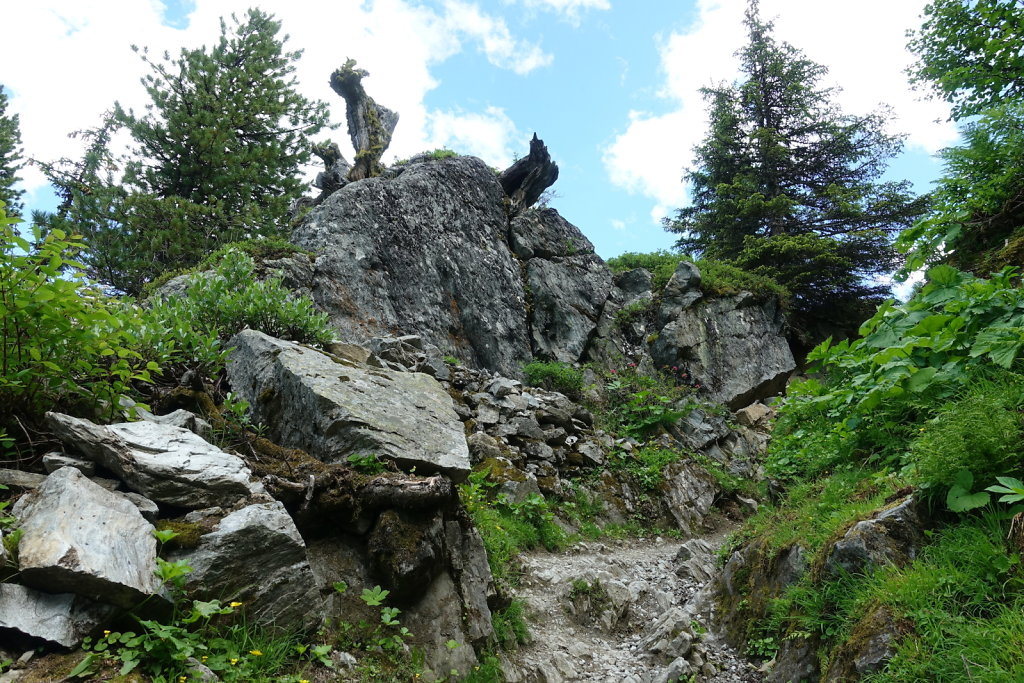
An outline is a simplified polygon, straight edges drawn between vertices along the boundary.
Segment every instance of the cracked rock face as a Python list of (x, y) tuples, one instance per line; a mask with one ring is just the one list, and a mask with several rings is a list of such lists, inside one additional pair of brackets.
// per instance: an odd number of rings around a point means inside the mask
[(530, 358), (525, 293), (519, 267), (506, 242), (508, 220), (503, 203), (504, 193), (493, 172), (479, 158), (460, 157), (409, 164), (395, 179), (371, 178), (345, 185), (314, 209), (292, 235), (295, 244), (318, 252), (310, 295), (329, 315), (345, 341), (364, 342), (375, 336), (415, 334), (472, 367), (487, 367), (515, 377)]
[(657, 366), (674, 366), (686, 371), (701, 388), (709, 400), (725, 404), (734, 411), (754, 401), (781, 392), (796, 364), (782, 331), (785, 323), (781, 310), (775, 300), (759, 301), (751, 294), (744, 292), (740, 295), (703, 300), (681, 310), (662, 328), (650, 351)]
[(160, 588), (153, 570), (156, 565), (156, 540), (152, 534), (154, 527), (145, 520), (135, 505), (122, 496), (106, 490), (90, 481), (76, 468), (64, 467), (51, 474), (37, 491), (19, 500), (13, 511), (23, 532), (19, 546), (20, 580), (25, 585), (52, 593), (71, 592), (124, 607), (131, 607)]
[(470, 462), (463, 426), (454, 410), (451, 398), (435, 379), (425, 374), (376, 368), (346, 360), (300, 345), (279, 340), (253, 330), (244, 330), (228, 342), (234, 349), (228, 361), (228, 376), (234, 390), (251, 404), (254, 421), (269, 425), (269, 438), (282, 445), (301, 449), (329, 464), (343, 462), (352, 454), (371, 454), (391, 459), (406, 469), (416, 468), (417, 473), (444, 473), (459, 482), (469, 474)]
[(69, 449), (79, 451), (117, 475), (127, 486), (155, 502), (194, 509), (222, 505), (230, 505), (250, 496), (262, 494), (262, 486), (250, 481), (251, 472), (240, 457), (225, 452), (188, 430), (171, 424), (143, 421), (100, 426), (83, 419), (57, 413), (47, 413), (47, 423)]

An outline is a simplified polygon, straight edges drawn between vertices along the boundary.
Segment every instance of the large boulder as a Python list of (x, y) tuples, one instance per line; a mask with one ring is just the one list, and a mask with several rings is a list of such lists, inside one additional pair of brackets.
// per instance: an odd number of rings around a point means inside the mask
[[(785, 320), (777, 301), (772, 298), (760, 299), (747, 291), (737, 295), (697, 300), (681, 308), (676, 305), (662, 308), (658, 317), (669, 320), (660, 331), (650, 351), (658, 366), (679, 367), (678, 372), (686, 372), (709, 400), (726, 404), (733, 410), (741, 408), (756, 400), (780, 393), (796, 364), (783, 332)], [(681, 294), (674, 299), (685, 302), (686, 298)]]
[(203, 535), (196, 548), (178, 553), (173, 559), (183, 559), (193, 570), (187, 577), (187, 587), (199, 597), (236, 600), (243, 603), (248, 617), (258, 623), (283, 629), (316, 629), (323, 618), (323, 603), (306, 556), (306, 546), (288, 513), (279, 501), (247, 506), (226, 516), (218, 522), (211, 532)]
[(61, 593), (53, 594), (40, 591), (18, 584), (0, 583), (0, 634), (15, 633), (51, 644), (69, 648), (76, 646), (116, 611), (114, 607), (97, 603), (71, 593)]
[(857, 522), (829, 549), (825, 562), (825, 568), (831, 575), (850, 574), (863, 574), (871, 569), (888, 564), (904, 567), (911, 562), (925, 542), (925, 520), (920, 511), (920, 504), (912, 497), (908, 497), (880, 512), (870, 519)]
[(310, 295), (325, 310), (346, 341), (364, 342), (377, 335), (416, 334), (472, 367), (483, 367), (515, 376), (530, 357), (525, 294), (519, 267), (507, 246), (508, 220), (503, 203), (505, 195), (492, 169), (473, 156), (410, 163), (396, 178), (370, 178), (344, 186), (311, 211), (291, 237), (300, 246), (318, 252)]
[(154, 571), (156, 567), (156, 540), (152, 534), (154, 527), (145, 520), (135, 505), (122, 496), (106, 490), (90, 481), (77, 469), (65, 466), (50, 475), (39, 489), (19, 500), (13, 512), (23, 533), (19, 545), (20, 580), (23, 584), (51, 593), (70, 592), (124, 607), (131, 607), (158, 591), (160, 586)]
[(228, 376), (234, 391), (251, 404), (253, 420), (268, 426), (268, 437), (283, 446), (299, 448), (329, 464), (343, 463), (351, 454), (371, 454), (392, 459), (401, 466), (422, 473), (443, 473), (460, 482), (470, 471), (469, 452), (462, 427), (449, 396), (435, 379), (423, 373), (401, 372), (371, 367), (289, 342), (282, 341), (253, 330), (244, 330), (231, 339), (228, 346), (235, 347), (228, 361)]
[(530, 326), (534, 353), (539, 356), (569, 363), (578, 362), (583, 356), (596, 328), (603, 306), (611, 288), (611, 274), (604, 262), (594, 254), (582, 254), (553, 261), (537, 258), (530, 260), (526, 267), (527, 284), (531, 295), (532, 307)]
[(146, 421), (114, 424), (107, 426), (98, 425), (83, 419), (52, 412), (46, 414), (47, 424), (69, 449), (80, 452), (117, 475), (126, 485), (152, 501), (186, 508), (201, 508), (234, 504), (246, 498), (263, 493), (261, 485), (250, 481), (251, 473), (240, 457), (222, 451), (186, 428)]

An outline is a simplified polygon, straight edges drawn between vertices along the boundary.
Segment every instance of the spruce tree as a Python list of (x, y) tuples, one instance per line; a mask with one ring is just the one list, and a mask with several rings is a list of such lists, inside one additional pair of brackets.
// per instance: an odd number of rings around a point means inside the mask
[(23, 167), (19, 118), (17, 114), (7, 115), (8, 96), (0, 84), (0, 201), (4, 202), (6, 206), (5, 210), (8, 216), (16, 216), (21, 214), (22, 206), (20, 201), (23, 191), (14, 187), (21, 180), (17, 173)]
[(806, 58), (799, 49), (773, 38), (773, 24), (760, 18), (757, 0), (750, 1), (745, 19), (749, 43), (739, 51), (742, 79), (703, 90), (710, 103), (710, 133), (696, 149), (696, 164), (685, 176), (691, 187), (691, 204), (680, 211), (665, 227), (681, 235), (676, 247), (691, 254), (727, 261), (757, 273), (774, 277), (790, 290), (796, 325), (812, 337), (857, 327), (861, 319), (888, 289), (876, 280), (898, 264), (891, 242), (892, 234), (909, 226), (924, 209), (925, 202), (912, 196), (907, 182), (880, 182), (888, 160), (901, 151), (902, 138), (884, 132), (884, 111), (862, 116), (845, 115), (833, 101), (837, 90), (820, 85), (828, 69)]

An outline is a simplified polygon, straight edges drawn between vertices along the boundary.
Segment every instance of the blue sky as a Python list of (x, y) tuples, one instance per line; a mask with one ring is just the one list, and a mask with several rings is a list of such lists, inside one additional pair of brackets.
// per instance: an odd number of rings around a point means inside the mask
[[(330, 72), (350, 56), (372, 73), (365, 83), (370, 94), (402, 115), (388, 159), (442, 146), (479, 156), (492, 166), (503, 167), (527, 150), (529, 137), (537, 131), (561, 167), (552, 205), (589, 236), (602, 256), (670, 247), (672, 239), (658, 221), (687, 200), (680, 178), (706, 125), (698, 87), (736, 76), (734, 52), (743, 43), (742, 0), (340, 0), (328, 4), (298, 1), (266, 0), (258, 5), (277, 16), (290, 37), (289, 47), (307, 50), (296, 71), (304, 94), (330, 102), (335, 122), (344, 121), (343, 103), (326, 85)], [(8, 8), (6, 46), (0, 81), (12, 92), (10, 110), (20, 114), (26, 156), (48, 161), (79, 152), (66, 133), (94, 125), (115, 100), (140, 109), (147, 99), (137, 79), (146, 71), (129, 47), (133, 42), (159, 52), (213, 43), (218, 34), (218, 18), (254, 4), (236, 0), (105, 0), (91, 4), (68, 0), (38, 0)], [(892, 131), (910, 133), (905, 154), (893, 163), (892, 177), (912, 179), (923, 192), (940, 170), (930, 155), (956, 138), (942, 103), (918, 101), (901, 72), (912, 57), (904, 51), (905, 30), (916, 26), (925, 0), (861, 0), (856, 3), (815, 0), (762, 0), (762, 14), (776, 20), (776, 33), (830, 68), (832, 81), (844, 87), (840, 102), (849, 113), (866, 113), (884, 101), (895, 109)], [(52, 203), (40, 174), (25, 172), (29, 207), (43, 208)], [(332, 137), (347, 144), (343, 126)]]

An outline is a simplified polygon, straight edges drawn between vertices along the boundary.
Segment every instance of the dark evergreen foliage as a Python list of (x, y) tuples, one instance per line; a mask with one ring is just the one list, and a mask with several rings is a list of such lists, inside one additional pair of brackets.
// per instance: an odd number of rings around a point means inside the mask
[(842, 113), (834, 102), (835, 89), (819, 85), (827, 68), (806, 58), (796, 47), (773, 39), (771, 23), (760, 19), (757, 0), (751, 1), (745, 18), (749, 42), (740, 52), (742, 80), (703, 90), (710, 104), (710, 132), (696, 151), (696, 164), (684, 177), (691, 184), (692, 202), (665, 226), (681, 235), (676, 247), (686, 252), (726, 261), (777, 280), (790, 291), (798, 325), (807, 328), (824, 321), (856, 326), (888, 290), (877, 279), (897, 267), (897, 257), (891, 245), (891, 234), (909, 226), (925, 207), (925, 202), (912, 196), (907, 182), (880, 182), (888, 160), (900, 151), (903, 138), (885, 133), (885, 110), (861, 117)]
[(10, 216), (16, 216), (21, 214), (22, 206), (20, 201), (23, 191), (14, 187), (21, 180), (17, 173), (23, 168), (19, 116), (15, 114), (7, 115), (8, 96), (0, 84), (0, 200), (6, 204), (6, 213)]
[[(116, 290), (136, 296), (161, 273), (195, 265), (209, 253), (230, 242), (264, 236), (278, 236), (284, 231), (291, 202), (304, 190), (297, 169), (310, 158), (309, 137), (327, 126), (327, 105), (308, 100), (295, 91), (294, 64), (302, 51), (284, 51), (285, 37), (278, 38), (281, 24), (260, 10), (249, 10), (242, 21), (233, 16), (231, 25), (222, 20), (220, 41), (212, 48), (184, 49), (176, 60), (167, 55), (157, 62), (140, 50), (152, 72), (142, 80), (152, 100), (142, 115), (116, 106), (99, 127), (74, 134), (86, 141), (86, 152), (80, 160), (63, 159), (43, 168), (63, 200), (56, 215), (37, 217), (45, 225), (83, 234), (88, 249), (82, 256), (89, 275)], [(136, 145), (126, 160), (115, 158), (110, 151), (111, 138), (121, 128), (130, 133)]]

